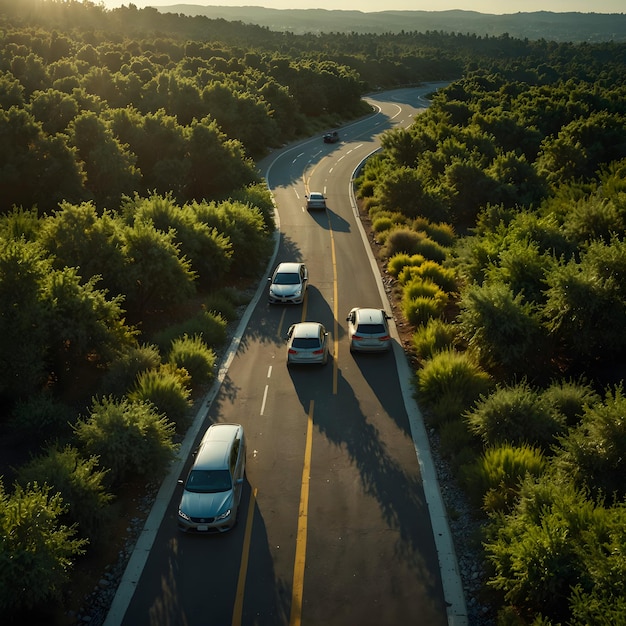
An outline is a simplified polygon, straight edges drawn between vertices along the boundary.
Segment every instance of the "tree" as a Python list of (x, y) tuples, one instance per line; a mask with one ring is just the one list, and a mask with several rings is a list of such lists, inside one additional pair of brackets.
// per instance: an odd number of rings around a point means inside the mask
[(66, 508), (60, 493), (52, 493), (50, 487), (34, 484), (23, 487), (16, 483), (13, 494), (7, 494), (0, 481), (0, 611), (5, 615), (12, 615), (21, 610), (36, 608), (52, 600), (58, 600), (65, 584), (69, 579), (70, 572), (75, 558), (82, 554), (87, 543), (85, 539), (75, 538), (76, 527), (63, 525), (60, 520)]
[(126, 480), (135, 480), (139, 476), (150, 480), (161, 481), (174, 455), (177, 445), (173, 443), (174, 425), (165, 415), (158, 413), (153, 404), (146, 401), (132, 401), (127, 398), (116, 400), (110, 397), (93, 400), (89, 417), (78, 421), (75, 428), (76, 436), (82, 447), (88, 455), (98, 457), (102, 467), (109, 470), (107, 477), (111, 485), (116, 486)]

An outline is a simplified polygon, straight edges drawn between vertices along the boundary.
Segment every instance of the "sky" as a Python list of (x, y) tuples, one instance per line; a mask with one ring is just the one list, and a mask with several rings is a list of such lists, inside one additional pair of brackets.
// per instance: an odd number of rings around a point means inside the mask
[(277, 9), (297, 8), (302, 9), (313, 8), (347, 10), (358, 10), (364, 12), (377, 12), (387, 10), (408, 10), (441, 11), (455, 9), (474, 11), (487, 14), (509, 14), (521, 12), (549, 11), (559, 13), (565, 12), (598, 13), (626, 13), (626, 0), (542, 0), (509, 0), (505, 3), (501, 0), (420, 0), (301, 0), (296, 1), (292, 0), (220, 0), (213, 2), (201, 0), (95, 0), (96, 5), (102, 2), (106, 8), (115, 8), (132, 3), (139, 8), (150, 6), (154, 7), (181, 4), (195, 4), (203, 6), (256, 6)]

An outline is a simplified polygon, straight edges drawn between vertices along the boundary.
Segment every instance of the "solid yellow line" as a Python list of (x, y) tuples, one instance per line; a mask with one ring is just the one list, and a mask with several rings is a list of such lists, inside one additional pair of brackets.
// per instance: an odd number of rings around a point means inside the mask
[(331, 255), (333, 271), (333, 313), (334, 319), (333, 336), (334, 340), (333, 355), (333, 395), (337, 395), (338, 377), (338, 336), (339, 332), (338, 311), (338, 287), (337, 266), (335, 249), (334, 234), (332, 228), (330, 217), (328, 218), (331, 243)]
[(301, 622), (302, 604), (307, 535), (310, 468), (312, 452), (312, 441), (314, 401), (311, 401), (308, 418), (304, 463), (303, 468), (296, 545), (290, 618), (289, 626), (300, 626)]
[(240, 626), (242, 621), (242, 616), (243, 602), (249, 557), (249, 553), (251, 540), (251, 533), (254, 511), (256, 500), (257, 489), (254, 488), (251, 495), (248, 510), (240, 568), (237, 588), (232, 620), (232, 626)]

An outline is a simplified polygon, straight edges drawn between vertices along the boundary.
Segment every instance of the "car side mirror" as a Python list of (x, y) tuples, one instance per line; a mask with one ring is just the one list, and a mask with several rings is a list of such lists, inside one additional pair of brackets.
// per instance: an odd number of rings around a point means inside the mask
[(236, 480), (236, 484), (238, 485), (243, 484), (244, 480), (243, 478), (239, 478)]
[(183, 485), (184, 483), (183, 479), (178, 479), (177, 482), (179, 485)]

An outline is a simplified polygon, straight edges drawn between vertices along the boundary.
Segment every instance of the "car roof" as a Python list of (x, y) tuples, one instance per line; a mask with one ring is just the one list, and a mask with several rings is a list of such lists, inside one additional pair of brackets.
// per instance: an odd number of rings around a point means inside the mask
[(371, 308), (357, 308), (356, 311), (358, 315), (360, 322), (381, 323), (384, 321), (384, 313), (381, 309)]
[(193, 469), (227, 469), (229, 465), (229, 456), (231, 444), (236, 434), (243, 428), (238, 424), (213, 424), (207, 431), (203, 437), (193, 465)]
[(317, 322), (302, 322), (294, 325), (293, 336), (304, 337), (318, 337), (321, 323)]
[(323, 196), (324, 195), (320, 192), (310, 192), (309, 194), (309, 198), (322, 198)]
[(302, 263), (297, 262), (284, 262), (277, 265), (276, 271), (288, 273), (299, 273)]

